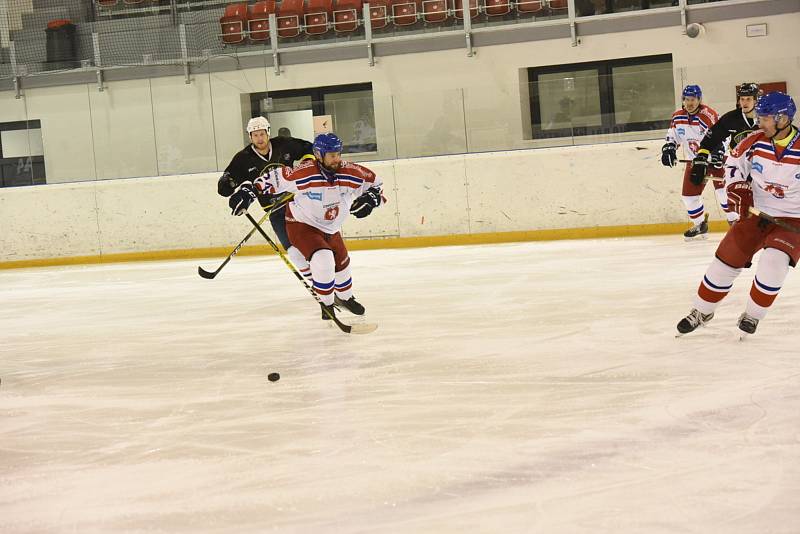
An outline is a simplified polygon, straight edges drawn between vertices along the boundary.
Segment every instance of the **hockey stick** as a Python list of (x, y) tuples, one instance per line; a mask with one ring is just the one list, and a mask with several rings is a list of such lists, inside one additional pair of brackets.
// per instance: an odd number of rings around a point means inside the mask
[(759, 217), (769, 222), (788, 230), (796, 233), (800, 233), (800, 228), (794, 226), (790, 224), (780, 220), (751, 206), (748, 210), (751, 214)]
[[(708, 181), (723, 183), (726, 179), (718, 177), (713, 177), (709, 175), (708, 174), (705, 178), (706, 183)], [(693, 161), (694, 160), (686, 159), (679, 159), (678, 162), (683, 163), (692, 163)]]
[[(232, 251), (219, 267), (213, 272), (208, 271), (199, 266), (198, 267), (198, 273), (202, 278), (209, 279), (214, 279), (219, 273), (239, 251), (244, 244), (249, 240), (256, 231), (254, 227), (249, 232)], [(268, 207), (264, 216), (260, 219), (259, 224), (263, 224), (266, 219), (271, 215), (274, 210), (278, 209), (290, 201), (293, 197), (293, 195), (289, 195), (281, 198)]]
[(361, 334), (365, 334), (370, 333), (377, 329), (378, 324), (362, 324), (348, 325), (343, 323), (332, 313), (327, 309), (321, 299), (294, 266), (291, 262), (259, 224), (248, 212), (245, 212), (246, 217), (250, 220), (254, 227), (264, 238), (301, 283), (321, 306), (324, 312), (337, 326), (340, 330), (346, 333)]

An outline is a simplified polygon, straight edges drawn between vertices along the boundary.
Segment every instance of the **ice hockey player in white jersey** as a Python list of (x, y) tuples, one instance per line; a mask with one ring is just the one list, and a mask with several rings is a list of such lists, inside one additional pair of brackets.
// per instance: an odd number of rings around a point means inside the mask
[[(739, 214), (740, 220), (730, 229), (717, 248), (715, 257), (702, 279), (690, 314), (677, 324), (679, 334), (689, 333), (712, 319), (717, 305), (730, 291), (734, 281), (744, 268), (749, 267), (755, 253), (763, 248), (744, 314), (739, 317), (738, 326), (744, 336), (755, 333), (759, 321), (763, 319), (777, 296), (791, 267), (795, 267), (800, 259), (800, 131), (792, 123), (796, 110), (796, 105), (791, 97), (778, 91), (761, 97), (756, 106), (759, 129), (741, 141), (731, 153), (726, 166), (726, 187), (731, 207)], [(751, 206), (796, 229), (796, 231), (777, 225), (749, 212)]]
[(358, 218), (364, 218), (385, 201), (382, 194), (382, 182), (373, 172), (362, 165), (341, 161), (342, 141), (333, 132), (317, 135), (313, 144), (315, 159), (293, 168), (277, 168), (256, 179), (254, 184), (258, 191), (268, 194), (291, 192), (295, 194), (286, 211), (286, 227), (290, 241), (304, 256), (310, 265), (314, 289), (323, 303), (322, 318), (328, 320), (334, 313), (334, 305), (340, 306), (357, 315), (364, 315), (365, 309), (353, 296), (349, 256), (340, 231), (349, 213)]
[[(682, 92), (682, 107), (673, 113), (665, 143), (662, 148), (662, 165), (673, 167), (677, 162), (677, 147), (682, 147), (685, 158), (689, 160), (694, 159), (707, 130), (717, 121), (718, 115), (715, 110), (702, 103), (702, 89), (697, 85), (687, 85)], [(705, 187), (705, 180), (698, 183), (692, 182), (692, 163), (686, 163), (682, 188), (682, 199), (693, 227), (684, 232), (684, 237), (688, 240), (705, 237), (708, 231), (707, 218), (702, 198), (702, 193)], [(722, 184), (714, 182), (716, 197), (729, 219), (735, 219), (735, 215), (729, 214), (726, 194)], [(710, 174), (722, 178), (723, 168), (713, 170)], [(714, 156), (722, 159), (722, 154), (718, 154)]]

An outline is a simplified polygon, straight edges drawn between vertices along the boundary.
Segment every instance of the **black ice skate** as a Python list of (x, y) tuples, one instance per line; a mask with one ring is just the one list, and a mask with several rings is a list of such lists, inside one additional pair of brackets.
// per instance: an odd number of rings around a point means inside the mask
[(708, 214), (706, 214), (703, 221), (687, 230), (684, 234), (685, 241), (690, 241), (702, 239), (706, 239), (708, 232)]
[(683, 335), (692, 332), (700, 326), (703, 326), (713, 318), (714, 313), (706, 314), (701, 313), (698, 309), (692, 309), (690, 313), (677, 324), (677, 328), (679, 335)]
[(739, 317), (738, 322), (738, 326), (742, 333), (740, 339), (744, 339), (749, 335), (755, 334), (759, 320), (749, 315), (745, 312)]
[(323, 304), (320, 304), (321, 308), (321, 318), (324, 320), (332, 320), (335, 316), (335, 306), (333, 305), (327, 306)]
[(355, 315), (364, 315), (365, 311), (364, 306), (357, 302), (354, 296), (345, 301), (339, 298), (338, 295), (335, 295), (335, 305), (339, 307), (343, 308), (347, 310), (351, 313)]

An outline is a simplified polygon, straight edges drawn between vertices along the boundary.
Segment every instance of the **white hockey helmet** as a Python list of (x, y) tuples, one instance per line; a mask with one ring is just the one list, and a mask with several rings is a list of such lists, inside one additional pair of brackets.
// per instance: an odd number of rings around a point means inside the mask
[(248, 134), (250, 134), (255, 131), (261, 130), (265, 130), (267, 132), (267, 136), (269, 136), (271, 127), (269, 122), (266, 118), (259, 116), (257, 117), (251, 118), (248, 122), (246, 129)]

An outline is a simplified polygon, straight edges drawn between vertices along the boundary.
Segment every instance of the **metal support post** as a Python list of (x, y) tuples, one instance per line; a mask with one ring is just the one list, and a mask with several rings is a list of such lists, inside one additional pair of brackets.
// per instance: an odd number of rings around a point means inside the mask
[(570, 30), (571, 40), (571, 45), (575, 48), (578, 44), (576, 25), (576, 15), (575, 0), (568, 0), (568, 18)]
[(10, 41), (9, 46), (10, 60), (12, 68), (13, 78), (13, 83), (15, 94), (16, 99), (21, 99), (21, 85), (16, 57), (16, 50), (14, 41)]
[(685, 36), (687, 32), (687, 23), (686, 4), (686, 0), (678, 0), (678, 4), (680, 11), (681, 19), (682, 32)]
[(170, 11), (171, 21), (173, 26), (177, 26), (179, 24), (179, 20), (177, 8), (177, 4), (176, 0), (170, 0)]
[(179, 24), (178, 28), (179, 32), (181, 51), (181, 56), (184, 69), (185, 84), (190, 84), (191, 82), (188, 55), (188, 49), (186, 33), (186, 28), (184, 24)]
[[(365, 37), (367, 48), (369, 66), (374, 66), (375, 64), (374, 53), (372, 39), (372, 30), (370, 8), (370, 3), (364, 2), (362, 10), (365, 32)], [(388, 10), (388, 7), (384, 8)]]
[(280, 76), (279, 50), (278, 49), (278, 36), (277, 32), (278, 30), (277, 17), (275, 13), (269, 13), (269, 26), (270, 46), (272, 51), (274, 72), (276, 76)]
[(96, 69), (96, 75), (97, 79), (98, 91), (101, 92), (104, 90), (104, 85), (101, 56), (100, 52), (99, 35), (97, 32), (93, 32), (92, 35), (93, 52), (94, 58), (94, 62)]
[(473, 57), (474, 54), (471, 37), (471, 9), (470, 0), (462, 0), (462, 11), (467, 51), (467, 57)]

